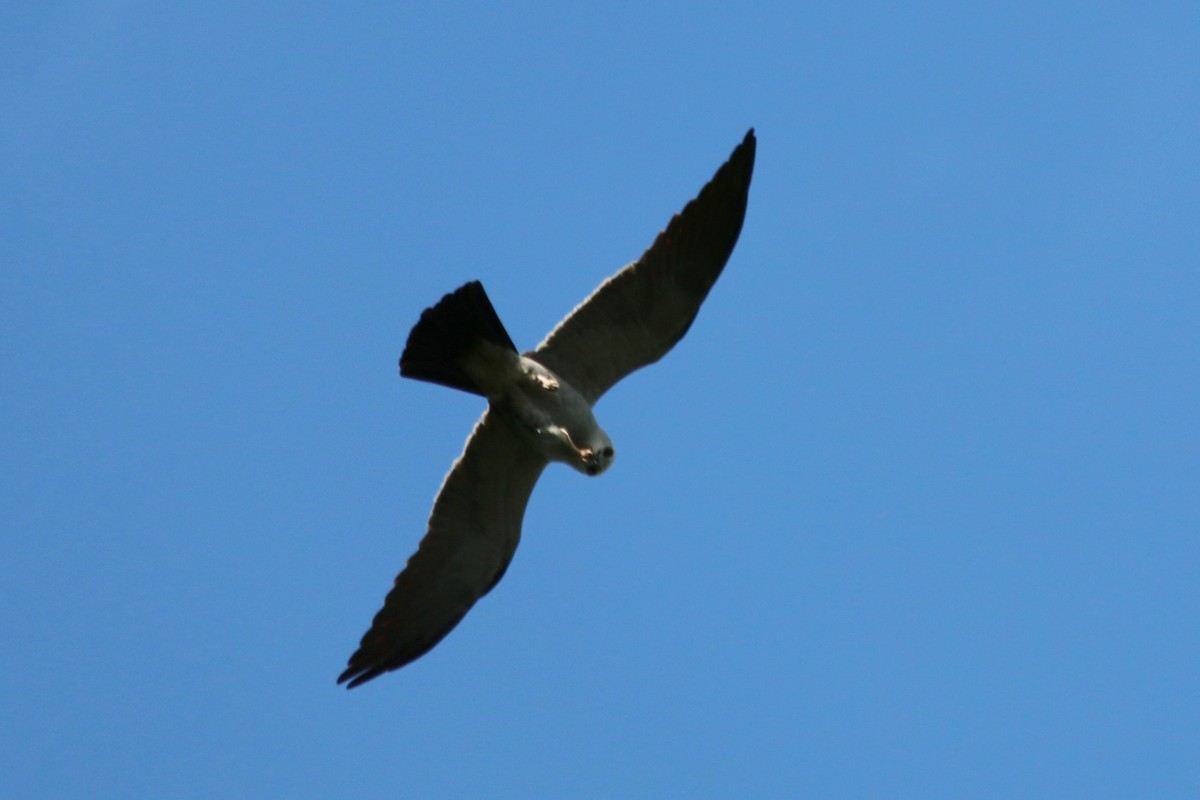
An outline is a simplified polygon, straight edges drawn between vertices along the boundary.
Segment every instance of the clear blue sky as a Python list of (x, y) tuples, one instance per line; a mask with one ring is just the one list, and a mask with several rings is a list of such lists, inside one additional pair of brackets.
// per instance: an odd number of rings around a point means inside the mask
[[(8, 797), (810, 797), (835, 798), (1196, 797), (1200, 787), (1200, 8), (1193, 2), (683, 4), (446, 4), (421, 12), (337, 4), (14, 3), (0, 13), (0, 601), (1, 779)], [(436, 489), (482, 407), (479, 398), (397, 378), (396, 357), (420, 310), (467, 279), (482, 279), (516, 343), (528, 348), (602, 279), (639, 254), (753, 125), (760, 136), (757, 168), (741, 243), (687, 338), (663, 362), (624, 381), (596, 407), (620, 454), (613, 470), (593, 481), (560, 466), (546, 472), (531, 501), (522, 545), (505, 579), (433, 653), (349, 694), (333, 682), (421, 533)]]

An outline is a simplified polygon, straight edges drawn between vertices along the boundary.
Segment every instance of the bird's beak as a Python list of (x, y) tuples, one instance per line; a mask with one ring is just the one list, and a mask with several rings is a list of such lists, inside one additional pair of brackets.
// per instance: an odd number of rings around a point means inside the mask
[(585, 465), (585, 470), (589, 476), (597, 476), (601, 470), (601, 466), (600, 461), (595, 451), (590, 448), (585, 448), (577, 450), (581, 462)]

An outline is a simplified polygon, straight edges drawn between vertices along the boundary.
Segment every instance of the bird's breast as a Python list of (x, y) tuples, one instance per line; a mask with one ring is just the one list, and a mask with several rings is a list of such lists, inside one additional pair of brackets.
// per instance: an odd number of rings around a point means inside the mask
[(493, 406), (497, 407), (519, 431), (524, 439), (548, 460), (568, 462), (573, 465), (579, 460), (581, 452), (593, 447), (598, 435), (603, 436), (586, 399), (570, 385), (542, 365), (523, 357), (523, 362), (528, 362), (521, 378), (512, 383), (508, 391), (493, 400)]

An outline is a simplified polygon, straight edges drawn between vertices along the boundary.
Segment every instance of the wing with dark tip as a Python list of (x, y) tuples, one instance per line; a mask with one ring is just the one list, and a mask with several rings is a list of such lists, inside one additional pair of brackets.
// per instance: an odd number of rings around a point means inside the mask
[(659, 360), (684, 336), (736, 245), (743, 223), (755, 157), (756, 141), (753, 128), (699, 194), (676, 215), (643, 256), (601, 284), (585, 301), (567, 316), (533, 352), (531, 356), (558, 374), (593, 403), (616, 382), (636, 369)]
[(488, 410), (478, 422), (460, 458), (453, 464), (436, 498), (425, 536), (401, 573), (338, 682), (353, 687), (405, 665), (426, 653), (456, 626), (479, 598), (486, 594), (502, 577), (518, 545), (524, 512), (532, 490), (546, 462), (512, 430), (504, 420)]

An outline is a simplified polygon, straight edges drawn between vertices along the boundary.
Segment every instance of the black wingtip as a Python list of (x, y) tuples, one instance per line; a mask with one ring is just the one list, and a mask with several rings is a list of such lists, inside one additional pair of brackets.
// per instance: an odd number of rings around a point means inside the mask
[[(360, 647), (349, 660), (347, 668), (340, 674), (337, 680), (338, 685), (344, 684), (347, 690), (355, 688), (402, 665), (398, 664), (379, 663), (368, 658), (363, 647)], [(364, 638), (364, 642), (368, 641), (372, 635), (369, 630)]]
[[(697, 308), (716, 280), (737, 243), (744, 222), (755, 163), (757, 142), (754, 128), (750, 128), (742, 140), (699, 193), (670, 223), (653, 247), (673, 248), (677, 263), (688, 264), (712, 262), (716, 268), (707, 270), (683, 269), (675, 272), (676, 279), (698, 297)], [(690, 321), (679, 332), (675, 342), (685, 334)]]
[(338, 686), (344, 684), (347, 690), (353, 689), (362, 684), (378, 676), (383, 671), (371, 670), (364, 671), (358, 668), (352, 667), (346, 670), (338, 677), (337, 682)]
[(751, 127), (745, 135), (742, 141), (735, 149), (728, 160), (731, 162), (743, 160), (748, 162), (750, 171), (752, 171), (756, 153), (757, 138), (756, 137), (755, 128)]

